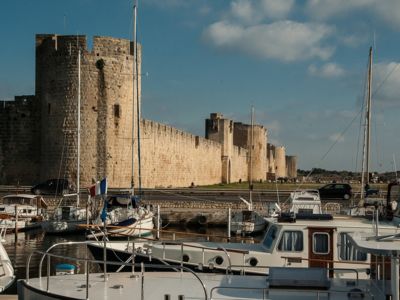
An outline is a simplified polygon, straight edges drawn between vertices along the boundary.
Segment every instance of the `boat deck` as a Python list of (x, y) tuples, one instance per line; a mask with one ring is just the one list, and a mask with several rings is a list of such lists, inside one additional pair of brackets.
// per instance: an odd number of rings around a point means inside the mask
[(244, 276), (209, 274), (197, 274), (197, 279), (193, 274), (184, 272), (146, 272), (143, 277), (139, 272), (134, 276), (130, 273), (113, 273), (108, 276), (108, 280), (104, 281), (103, 274), (96, 273), (90, 275), (88, 294), (86, 288), (86, 274), (51, 276), (49, 280), (49, 289), (47, 293), (47, 277), (30, 279), (28, 283), (24, 280), (19, 281), (19, 296), (23, 286), (23, 299), (34, 299), (45, 295), (56, 298), (64, 297), (68, 299), (85, 299), (88, 295), (89, 299), (200, 299), (308, 299), (312, 298), (327, 299), (348, 299), (349, 291), (354, 291), (355, 294), (362, 292), (363, 296), (354, 295), (363, 299), (385, 299), (384, 295), (379, 291), (372, 281), (359, 281), (357, 285), (354, 280), (344, 280), (334, 279), (330, 281), (330, 286), (327, 290), (322, 289), (318, 290), (314, 289), (269, 288), (266, 276)]

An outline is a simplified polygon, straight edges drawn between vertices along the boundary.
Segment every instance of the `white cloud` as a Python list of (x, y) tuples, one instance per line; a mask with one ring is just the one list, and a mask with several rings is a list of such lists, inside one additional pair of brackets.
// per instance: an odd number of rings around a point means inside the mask
[(345, 45), (349, 47), (353, 47), (354, 48), (358, 46), (367, 42), (369, 37), (368, 36), (365, 32), (359, 32), (359, 33), (352, 35), (341, 35), (339, 38), (340, 41)]
[(230, 12), (232, 17), (238, 20), (247, 24), (253, 23), (254, 22), (258, 22), (262, 19), (262, 15), (253, 7), (253, 3), (247, 0), (237, 0), (239, 1), (235, 1), (231, 2), (231, 8)]
[(294, 0), (256, 0), (258, 1), (250, 0), (236, 0), (231, 2), (230, 7), (230, 11), (227, 17), (228, 19), (231, 18), (240, 22), (244, 24), (255, 24), (259, 23), (266, 18), (274, 20), (286, 18), (291, 11), (294, 6)]
[(396, 0), (375, 0), (374, 11), (376, 11), (379, 17), (396, 28), (396, 26), (400, 26), (400, 1)]
[(375, 0), (309, 0), (306, 4), (306, 11), (311, 15), (316, 18), (321, 19), (327, 19), (338, 15), (342, 15), (347, 13), (351, 13), (354, 9), (360, 9), (368, 7), (373, 4)]
[(344, 142), (344, 138), (343, 135), (342, 135), (339, 133), (335, 133), (329, 136), (329, 140), (335, 142)]
[(345, 70), (341, 67), (338, 65), (334, 63), (327, 63), (319, 67), (313, 64), (308, 67), (308, 73), (312, 75), (317, 77), (330, 78), (335, 78), (343, 76), (345, 74)]
[(292, 21), (279, 21), (269, 24), (256, 25), (247, 27), (226, 21), (220, 21), (209, 26), (203, 33), (204, 40), (217, 49), (235, 51), (258, 57), (265, 59), (275, 59), (287, 62), (317, 58), (325, 60), (332, 56), (334, 49), (323, 45), (323, 41), (328, 37), (333, 34), (335, 28), (319, 23), (300, 23)]
[(373, 93), (374, 97), (373, 101), (376, 103), (379, 103), (386, 106), (400, 106), (400, 63), (396, 62), (391, 62), (389, 63), (382, 63), (374, 64), (373, 71)]
[(263, 9), (266, 16), (272, 19), (279, 19), (287, 17), (288, 15), (291, 11), (294, 6), (294, 0), (262, 0), (261, 3)]
[(400, 1), (396, 0), (308, 0), (304, 9), (308, 12), (308, 14), (317, 19), (323, 20), (335, 17), (342, 17), (357, 11), (369, 12), (370, 16), (380, 19), (389, 24), (395, 27), (400, 25)]

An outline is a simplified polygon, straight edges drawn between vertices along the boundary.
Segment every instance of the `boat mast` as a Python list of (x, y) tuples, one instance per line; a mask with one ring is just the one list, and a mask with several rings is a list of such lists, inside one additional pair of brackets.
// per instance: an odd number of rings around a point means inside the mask
[(134, 123), (135, 105), (136, 93), (137, 89), (135, 87), (135, 83), (137, 82), (136, 75), (136, 69), (137, 71), (136, 64), (137, 55), (136, 50), (136, 29), (137, 7), (135, 2), (133, 9), (134, 16), (133, 29), (133, 80), (132, 85), (133, 89), (132, 114), (132, 134), (131, 161), (132, 165), (131, 172), (131, 194), (133, 197), (134, 193), (134, 161), (135, 149), (134, 145), (135, 137), (135, 127)]
[[(141, 140), (140, 136), (141, 128), (141, 105), (140, 96), (141, 94), (139, 90), (139, 75), (138, 54), (137, 31), (136, 28), (134, 32), (134, 36), (135, 42), (134, 41), (135, 53), (135, 57), (136, 79), (136, 86), (137, 104), (136, 102), (137, 110), (137, 142), (138, 158), (137, 162), (138, 172), (138, 180), (139, 196), (141, 193)], [(135, 23), (136, 25), (137, 21), (137, 11), (138, 1), (136, 0), (135, 9)], [(138, 27), (135, 25), (135, 28)]]
[(80, 113), (81, 91), (81, 51), (79, 48), (78, 53), (78, 80), (77, 111), (77, 182), (76, 186), (77, 200), (76, 206), (79, 207), (80, 201), (80, 135), (81, 127), (80, 123), (81, 123), (80, 117)]
[(252, 168), (253, 170), (252, 157), (253, 146), (254, 136), (254, 108), (252, 105), (251, 110), (251, 137), (249, 155), (250, 162), (249, 175), (249, 201), (250, 203), (249, 210), (251, 210), (253, 209), (252, 202), (252, 192), (253, 188), (252, 179)]
[(368, 78), (368, 82), (367, 101), (365, 119), (364, 141), (363, 154), (363, 159), (361, 177), (361, 190), (360, 205), (363, 205), (365, 189), (365, 185), (369, 184), (370, 162), (370, 150), (371, 128), (371, 108), (372, 100), (371, 102), (372, 94), (372, 59), (373, 51), (371, 46), (369, 52), (369, 59)]
[(370, 166), (370, 151), (371, 129), (371, 104), (372, 104), (371, 100), (372, 86), (371, 87), (372, 81), (372, 47), (370, 47), (369, 56), (369, 62), (368, 83), (368, 92), (367, 113), (367, 130), (366, 161), (366, 184), (370, 183), (369, 182)]

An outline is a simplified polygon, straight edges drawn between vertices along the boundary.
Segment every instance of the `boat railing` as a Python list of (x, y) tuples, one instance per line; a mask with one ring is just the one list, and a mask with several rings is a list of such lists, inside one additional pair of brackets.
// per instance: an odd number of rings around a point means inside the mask
[[(80, 258), (50, 253), (56, 247), (68, 245), (79, 245), (93, 243), (90, 241), (81, 241), (79, 242), (64, 242), (55, 244), (45, 251), (41, 251), (37, 250), (33, 252), (28, 256), (26, 268), (26, 282), (29, 283), (30, 279), (30, 266), (32, 258), (35, 254), (41, 255), (39, 266), (38, 278), (41, 279), (42, 277), (43, 262), (47, 257), (46, 286), (46, 291), (50, 292), (51, 259), (54, 258), (77, 262), (85, 262), (85, 268), (84, 272), (86, 279), (86, 284), (83, 284), (81, 287), (86, 289), (86, 299), (89, 299), (90, 277), (90, 269), (89, 264), (101, 264), (118, 266), (123, 267), (127, 266), (132, 268), (132, 276), (139, 277), (134, 270), (140, 268), (141, 280), (142, 281), (141, 288), (142, 288), (141, 295), (142, 295), (141, 299), (144, 299), (143, 293), (146, 268), (148, 270), (154, 269), (157, 270), (161, 269), (178, 271), (177, 270), (188, 272), (199, 282), (204, 293), (204, 299), (208, 300), (209, 299), (206, 287), (204, 283), (198, 275), (188, 267), (182, 266), (159, 264), (153, 264), (135, 263), (133, 259), (131, 262), (119, 262), (103, 260), (98, 260), (87, 258)], [(107, 280), (108, 275), (105, 268), (104, 273), (104, 280)], [(61, 276), (69, 276), (67, 275), (58, 275)]]
[(252, 291), (257, 290), (262, 292), (262, 299), (265, 300), (270, 299), (270, 292), (279, 292), (287, 294), (294, 293), (307, 295), (312, 294), (316, 295), (316, 299), (321, 299), (323, 295), (326, 295), (328, 299), (332, 299), (332, 295), (341, 295), (345, 294), (346, 298), (353, 299), (364, 299), (366, 294), (370, 295), (370, 299), (374, 299), (374, 296), (371, 291), (367, 289), (361, 290), (356, 288), (352, 291), (344, 290), (325, 290), (307, 289), (303, 288), (299, 289), (277, 288), (265, 287), (266, 288), (243, 287), (216, 286), (218, 287), (213, 287), (210, 291), (210, 299), (213, 299), (213, 294), (218, 290), (233, 290)]

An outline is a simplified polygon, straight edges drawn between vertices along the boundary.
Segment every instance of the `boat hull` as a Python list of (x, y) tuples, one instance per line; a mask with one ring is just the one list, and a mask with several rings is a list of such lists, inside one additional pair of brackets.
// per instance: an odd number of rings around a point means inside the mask
[(85, 228), (78, 225), (86, 224), (86, 220), (75, 220), (73, 221), (47, 221), (42, 223), (42, 230), (44, 231), (48, 234), (56, 234), (69, 233), (73, 233), (86, 230), (85, 229)]
[[(163, 265), (180, 266), (181, 262), (172, 261), (159, 259), (159, 258), (146, 254), (142, 255), (136, 252), (135, 255), (135, 264), (141, 263), (149, 265)], [(106, 258), (108, 262), (131, 262), (132, 257), (132, 253), (107, 247), (106, 250)], [(225, 273), (227, 272), (225, 268), (219, 268), (212, 265), (207, 265), (191, 264), (183, 262), (182, 265), (196, 272), (203, 273)], [(87, 246), (90, 251), (95, 259), (99, 261), (104, 261), (104, 246), (99, 243), (88, 244)], [(107, 272), (116, 272), (120, 267), (116, 265), (107, 265)], [(132, 266), (124, 266), (120, 271), (128, 272), (132, 270)], [(246, 270), (246, 274), (251, 275), (261, 275), (258, 273), (253, 273)], [(165, 269), (152, 268), (151, 271), (165, 271)], [(234, 274), (240, 274), (240, 271), (233, 270), (231, 273)], [(100, 268), (104, 271), (104, 264), (99, 264)], [(136, 271), (140, 271), (140, 268), (135, 268)]]

